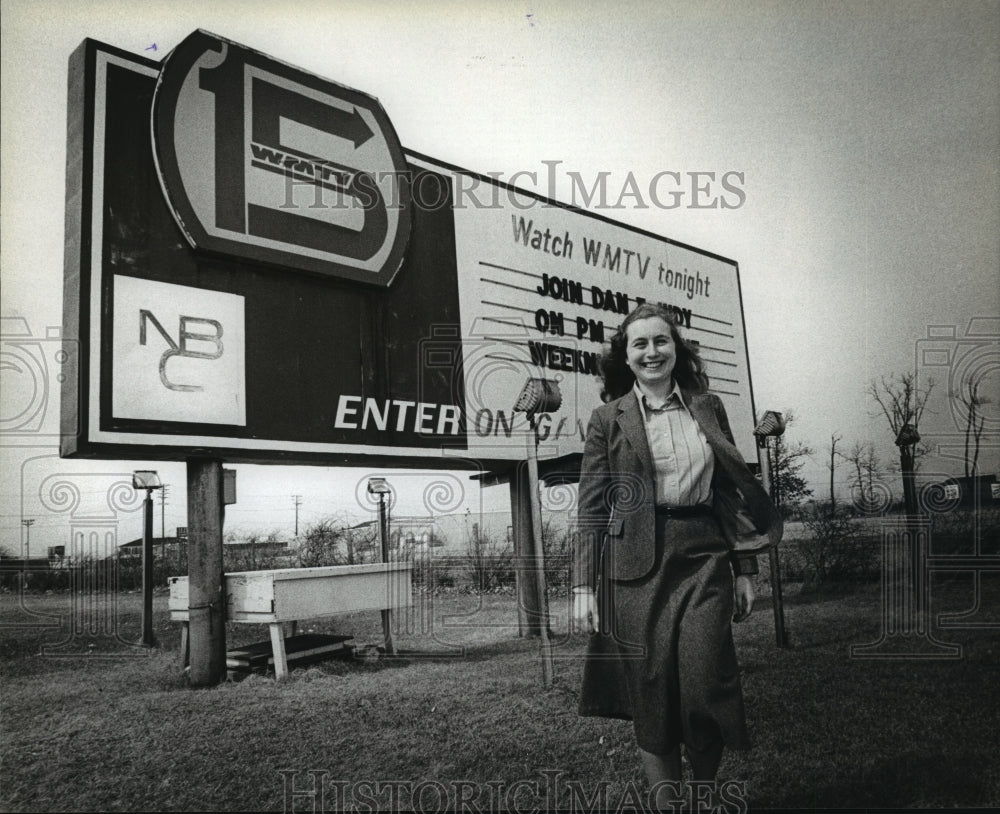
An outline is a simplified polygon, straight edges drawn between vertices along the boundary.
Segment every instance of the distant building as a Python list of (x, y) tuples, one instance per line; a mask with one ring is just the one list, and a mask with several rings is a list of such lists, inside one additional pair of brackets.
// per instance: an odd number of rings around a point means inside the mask
[(266, 540), (261, 541), (245, 542), (224, 542), (224, 552), (243, 553), (255, 553), (260, 556), (265, 557), (278, 557), (286, 555), (290, 553), (289, 543), (284, 541)]
[[(180, 556), (182, 552), (186, 551), (187, 539), (181, 539), (177, 537), (166, 537), (158, 538), (154, 537), (152, 541), (154, 557), (166, 557), (175, 558)], [(139, 538), (122, 544), (118, 548), (118, 558), (142, 557), (143, 539)]]
[(931, 501), (936, 505), (946, 506), (951, 505), (969, 507), (977, 505), (981, 507), (1000, 506), (1000, 492), (995, 474), (970, 477), (956, 477), (948, 478), (935, 484), (923, 487), (932, 490), (923, 502)]
[[(501, 548), (507, 545), (512, 551), (514, 534), (510, 511), (494, 511), (477, 513), (468, 512), (440, 515), (389, 515), (389, 546), (391, 552), (430, 551), (438, 555), (461, 556), (468, 553), (469, 542), (478, 536)], [(569, 524), (569, 519), (562, 513), (545, 514), (545, 519), (558, 534), (564, 533)], [(358, 524), (351, 528), (378, 533), (378, 519)]]
[[(253, 553), (262, 557), (271, 557), (287, 555), (291, 553), (288, 542), (282, 541), (265, 540), (250, 542), (224, 542), (223, 551), (235, 554), (248, 554)], [(154, 557), (176, 558), (187, 552), (187, 537), (165, 537), (152, 539)], [(119, 557), (141, 557), (143, 542), (142, 537), (122, 544), (118, 550)]]
[(18, 572), (47, 571), (59, 561), (53, 561), (46, 557), (32, 557), (28, 558), (16, 557), (0, 557), (0, 572), (5, 572), (9, 573)]

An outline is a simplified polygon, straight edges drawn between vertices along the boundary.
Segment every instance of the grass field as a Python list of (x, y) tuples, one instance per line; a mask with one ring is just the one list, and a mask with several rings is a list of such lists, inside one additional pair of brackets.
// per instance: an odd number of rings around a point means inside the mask
[[(566, 596), (552, 597), (557, 661), (554, 688), (543, 690), (537, 641), (517, 638), (514, 598), (508, 594), (473, 595), (454, 591), (419, 597), (413, 614), (396, 618), (399, 659), (333, 660), (296, 671), (283, 683), (262, 675), (204, 690), (189, 690), (179, 664), (179, 631), (166, 617), (166, 597), (157, 596), (155, 625), (160, 648), (148, 654), (114, 640), (139, 638), (139, 595), (122, 595), (116, 602), (67, 594), (0, 595), (0, 649), (2, 685), (2, 810), (17, 811), (250, 810), (383, 809), (394, 807), (393, 788), (409, 808), (408, 792), (418, 790), (424, 810), (436, 810), (441, 791), (466, 794), (466, 811), (573, 807), (582, 793), (614, 810), (641, 781), (630, 723), (577, 717), (575, 710), (585, 638), (565, 635)], [(775, 648), (771, 610), (765, 597), (749, 621), (735, 627), (754, 749), (745, 753), (727, 753), (719, 777), (738, 781), (751, 808), (1000, 806), (1000, 655), (995, 628), (935, 630), (937, 638), (962, 645), (960, 659), (851, 659), (849, 645), (874, 641), (882, 628), (878, 584), (835, 594), (786, 592), (786, 620), (793, 647)], [(968, 610), (973, 598), (971, 576), (932, 586), (932, 612)], [(379, 615), (374, 612), (303, 627), (353, 634), (357, 643), (379, 640)], [(983, 580), (980, 619), (1000, 622), (1000, 574)], [(229, 625), (229, 643), (265, 638), (259, 627)], [(318, 779), (326, 798), (285, 794), (308, 791)], [(74, 619), (92, 628), (73, 634)]]

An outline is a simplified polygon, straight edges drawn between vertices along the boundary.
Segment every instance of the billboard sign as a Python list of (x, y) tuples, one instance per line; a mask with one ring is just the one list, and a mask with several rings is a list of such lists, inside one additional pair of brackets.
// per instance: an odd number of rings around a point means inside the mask
[[(370, 164), (353, 155), (340, 86), (311, 77), (254, 52), (198, 31), (161, 64), (88, 40), (71, 57), (64, 334), (80, 341), (78, 372), (63, 383), (63, 455), (169, 461), (205, 453), (231, 461), (439, 467), (504, 467), (524, 458), (529, 425), (513, 404), (529, 377), (557, 383), (562, 396), (560, 409), (536, 419), (540, 458), (560, 462), (581, 454), (588, 415), (600, 402), (597, 356), (625, 315), (641, 301), (665, 302), (705, 358), (713, 392), (722, 397), (746, 460), (755, 460), (753, 412), (737, 263), (548, 199), (410, 150), (386, 172), (409, 196), (380, 187), (387, 234), (406, 232), (405, 251), (375, 272), (356, 265), (335, 235), (383, 234), (367, 197), (350, 195), (349, 213), (316, 214), (318, 168), (335, 165), (373, 175), (389, 165), (391, 128), (359, 100), (355, 107), (372, 133)], [(243, 76), (243, 128), (225, 155), (239, 159), (237, 194), (219, 182), (217, 109), (223, 75)], [(261, 145), (315, 156), (312, 167), (282, 161), (284, 175), (253, 165)], [(253, 227), (261, 207), (283, 213), (267, 235)], [(320, 233), (331, 236), (323, 261), (301, 248)], [(241, 229), (219, 232), (219, 212), (247, 214)], [(341, 112), (313, 120), (319, 104)], [(284, 184), (263, 192), (275, 177)]]

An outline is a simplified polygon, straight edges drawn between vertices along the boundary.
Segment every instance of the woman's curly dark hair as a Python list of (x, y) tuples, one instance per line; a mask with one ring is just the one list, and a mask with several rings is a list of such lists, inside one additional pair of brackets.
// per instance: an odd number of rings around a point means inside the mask
[(627, 363), (626, 348), (626, 334), (628, 326), (637, 320), (653, 317), (660, 317), (669, 325), (675, 345), (676, 360), (673, 372), (674, 380), (684, 389), (695, 392), (705, 392), (708, 388), (708, 378), (704, 371), (704, 363), (696, 349), (685, 341), (679, 331), (674, 313), (662, 304), (642, 303), (626, 316), (599, 359), (599, 369), (603, 384), (601, 396), (605, 402), (624, 396), (634, 386), (635, 378)]

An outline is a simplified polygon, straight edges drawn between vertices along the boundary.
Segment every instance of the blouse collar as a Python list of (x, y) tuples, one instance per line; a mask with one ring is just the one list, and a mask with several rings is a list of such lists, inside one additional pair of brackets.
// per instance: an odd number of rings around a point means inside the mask
[(659, 407), (654, 407), (650, 405), (637, 380), (632, 388), (638, 401), (644, 419), (648, 418), (649, 413), (656, 414), (664, 412), (669, 406), (674, 397), (685, 409), (689, 408), (684, 399), (683, 393), (678, 383), (674, 379), (674, 385), (667, 397), (666, 401)]

